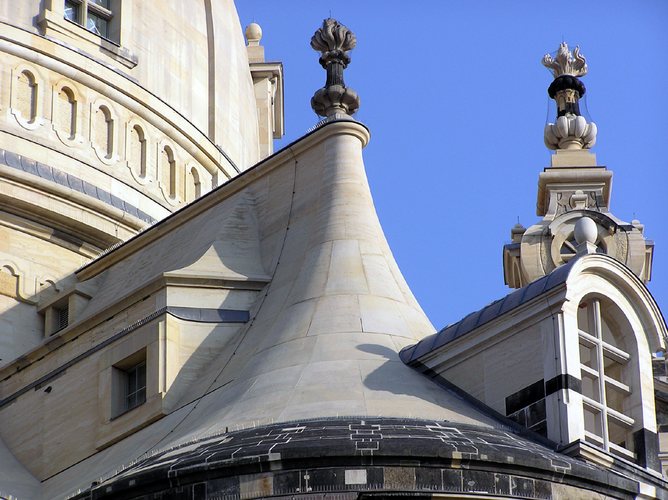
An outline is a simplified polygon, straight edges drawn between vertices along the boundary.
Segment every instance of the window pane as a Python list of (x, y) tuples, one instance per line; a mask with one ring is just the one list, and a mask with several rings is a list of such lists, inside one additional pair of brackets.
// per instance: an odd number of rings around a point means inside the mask
[(623, 366), (604, 354), (605, 375), (609, 376), (609, 377), (621, 382), (625, 382), (623, 379)]
[(598, 367), (596, 352), (595, 348), (585, 345), (581, 342), (579, 346), (580, 348), (580, 363), (588, 367), (596, 370)]
[(630, 439), (629, 430), (615, 421), (609, 418), (608, 422), (609, 436), (609, 440), (616, 445), (629, 450), (633, 452), (632, 440)]
[(582, 379), (581, 383), (582, 385), (582, 394), (587, 397), (597, 402), (601, 403), (600, 390), (600, 386), (598, 378), (586, 372), (582, 371), (581, 373)]
[(624, 402), (626, 398), (626, 394), (620, 391), (610, 384), (606, 384), (606, 402), (608, 407), (614, 409), (620, 413), (625, 414), (624, 407)]
[(137, 386), (138, 388), (142, 388), (146, 386), (146, 367), (145, 363), (143, 363), (137, 366)]
[(107, 9), (109, 9), (109, 0), (89, 0), (90, 3), (95, 3), (93, 4), (99, 5)]
[(590, 305), (586, 302), (580, 304), (578, 308), (577, 318), (578, 328), (583, 331), (595, 337), (597, 333), (591, 327), (589, 317), (589, 313)]
[(79, 12), (80, 12), (80, 4), (70, 0), (65, 0), (64, 5), (64, 18), (77, 23), (81, 23)]
[(104, 37), (108, 37), (108, 21), (100, 16), (89, 11), (88, 14), (87, 24), (86, 28), (90, 31), (94, 33)]
[(588, 406), (584, 406), (583, 411), (584, 409), (585, 430), (599, 437), (602, 437), (602, 430), (601, 413), (595, 409)]

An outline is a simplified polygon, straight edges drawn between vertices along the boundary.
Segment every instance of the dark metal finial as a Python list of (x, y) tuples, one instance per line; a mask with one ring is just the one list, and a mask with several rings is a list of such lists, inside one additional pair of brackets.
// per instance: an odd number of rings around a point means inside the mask
[(356, 92), (352, 89), (346, 87), (343, 78), (343, 70), (347, 67), (351, 60), (348, 52), (356, 46), (356, 37), (349, 29), (332, 18), (324, 19), (322, 26), (316, 31), (311, 39), (311, 47), (322, 54), (318, 61), (327, 72), (327, 78), (325, 86), (317, 91), (311, 99), (311, 106), (318, 115), (325, 117), (330, 117), (340, 114), (352, 115), (359, 108), (360, 100)]

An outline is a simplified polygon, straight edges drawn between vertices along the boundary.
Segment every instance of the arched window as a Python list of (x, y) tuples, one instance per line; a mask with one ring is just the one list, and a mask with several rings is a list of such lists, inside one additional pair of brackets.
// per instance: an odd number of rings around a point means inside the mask
[(147, 143), (145, 134), (142, 128), (138, 125), (134, 125), (130, 130), (129, 141), (129, 148), (128, 160), (133, 171), (136, 172), (139, 177), (144, 178), (147, 174), (147, 169), (146, 165), (147, 161), (146, 157), (147, 151)]
[(113, 152), (113, 129), (114, 125), (110, 110), (106, 106), (102, 105), (96, 109), (93, 120), (93, 140), (101, 154), (107, 159), (111, 159)]
[(161, 154), (160, 169), (161, 181), (170, 198), (176, 198), (176, 184), (177, 178), (175, 157), (173, 151), (170, 146), (165, 145), (162, 150)]
[(200, 197), (202, 193), (202, 189), (200, 175), (196, 167), (194, 165), (190, 170), (188, 177), (188, 200), (196, 199)]
[(29, 70), (24, 70), (17, 75), (16, 86), (16, 108), (23, 119), (30, 123), (35, 121), (37, 114), (37, 93), (38, 87), (34, 76)]
[(62, 87), (58, 92), (56, 96), (56, 102), (54, 107), (55, 111), (53, 119), (56, 129), (64, 132), (69, 139), (74, 139), (76, 132), (76, 116), (77, 104), (74, 94), (70, 88)]
[(635, 459), (633, 432), (643, 425), (638, 414), (639, 397), (633, 393), (638, 381), (638, 377), (634, 369), (636, 355), (633, 341), (627, 343), (626, 339), (635, 339), (631, 326), (621, 310), (609, 300), (595, 296), (587, 298), (580, 303), (578, 309), (578, 326), (583, 408), (585, 424), (585, 440), (597, 445), (620, 456), (631, 459)]

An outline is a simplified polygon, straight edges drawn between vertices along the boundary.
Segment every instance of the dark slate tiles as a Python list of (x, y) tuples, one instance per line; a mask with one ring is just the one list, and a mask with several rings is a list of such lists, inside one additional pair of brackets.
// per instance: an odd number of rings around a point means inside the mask
[(10, 167), (39, 177), (95, 198), (103, 202), (119, 209), (150, 224), (156, 222), (156, 220), (144, 212), (133, 205), (100, 188), (97, 187), (82, 179), (54, 168), (48, 165), (42, 163), (6, 150), (0, 149), (0, 163)]
[(517, 290), (477, 311), (471, 313), (458, 322), (447, 326), (435, 334), (426, 337), (416, 344), (405, 348), (400, 352), (400, 357), (404, 363), (409, 364), (428, 353), (445, 345), (469, 333), (479, 327), (501, 316), (534, 299), (549, 290), (565, 282), (573, 264), (578, 259), (573, 259), (568, 263), (556, 269), (551, 273)]

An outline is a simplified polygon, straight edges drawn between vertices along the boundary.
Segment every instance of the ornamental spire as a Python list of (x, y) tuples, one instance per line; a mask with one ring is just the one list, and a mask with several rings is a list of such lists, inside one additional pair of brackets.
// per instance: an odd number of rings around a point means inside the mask
[(579, 101), (586, 91), (584, 84), (578, 77), (586, 75), (588, 70), (585, 58), (577, 47), (571, 52), (566, 43), (562, 41), (555, 57), (547, 53), (542, 60), (542, 64), (550, 70), (555, 78), (548, 89), (548, 94), (557, 104), (557, 116), (556, 123), (548, 123), (545, 128), (544, 135), (544, 140), (547, 147), (554, 150), (569, 149), (567, 150), (588, 149), (594, 145), (596, 140), (597, 128), (595, 123), (589, 122), (580, 114)]
[(325, 86), (317, 91), (311, 99), (311, 105), (313, 109), (319, 116), (335, 118), (339, 115), (352, 115), (358, 110), (360, 103), (359, 97), (353, 89), (346, 87), (343, 78), (343, 71), (350, 62), (349, 52), (356, 46), (356, 37), (349, 29), (332, 18), (324, 19), (322, 27), (317, 30), (311, 39), (311, 47), (322, 54), (318, 62), (327, 70), (327, 78)]

